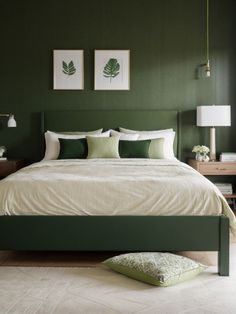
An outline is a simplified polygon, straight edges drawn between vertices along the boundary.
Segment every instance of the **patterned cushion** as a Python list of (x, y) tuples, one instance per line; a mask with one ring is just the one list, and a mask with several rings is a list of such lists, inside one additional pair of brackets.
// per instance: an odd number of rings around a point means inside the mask
[(134, 253), (124, 254), (110, 258), (102, 262), (113, 270), (132, 278), (151, 284), (159, 286), (169, 286), (186, 280), (192, 278), (206, 269), (206, 266), (199, 263), (188, 258), (181, 256), (169, 253), (149, 252), (145, 252), (141, 253)]

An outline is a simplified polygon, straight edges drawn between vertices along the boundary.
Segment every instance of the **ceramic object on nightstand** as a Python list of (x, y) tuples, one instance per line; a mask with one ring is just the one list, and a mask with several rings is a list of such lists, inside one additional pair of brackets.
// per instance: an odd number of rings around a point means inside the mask
[(208, 155), (206, 154), (208, 153), (204, 153), (202, 157), (202, 161), (205, 162), (209, 162), (210, 159)]
[(4, 146), (0, 146), (0, 158), (2, 158), (4, 153), (6, 152), (6, 147)]
[(196, 152), (195, 159), (198, 161), (202, 161), (202, 157), (203, 157), (200, 152)]

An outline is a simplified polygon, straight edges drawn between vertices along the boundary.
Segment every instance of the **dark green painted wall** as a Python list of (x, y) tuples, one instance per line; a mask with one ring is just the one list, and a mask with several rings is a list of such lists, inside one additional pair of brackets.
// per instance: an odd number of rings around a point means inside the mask
[[(231, 128), (217, 129), (217, 150), (236, 150), (234, 135), (236, 128), (235, 118), (236, 114), (236, 96), (235, 87), (236, 81), (235, 50), (235, 0), (210, 0), (210, 48), (212, 64), (212, 77), (207, 80), (196, 79), (196, 67), (205, 61), (205, 0), (106, 0), (94, 1), (69, 0), (65, 1), (53, 0), (46, 1), (32, 0), (0, 1), (0, 35), (1, 41), (0, 58), (1, 62), (0, 73), (0, 112), (12, 112), (16, 114), (18, 129), (7, 129), (5, 121), (1, 120), (0, 142), (9, 148), (8, 157), (26, 157), (30, 159), (37, 159), (39, 155), (39, 112), (43, 110), (64, 109), (178, 109), (183, 111), (183, 155), (187, 156), (193, 144), (208, 144), (208, 132), (195, 127), (195, 109), (198, 104), (232, 104), (233, 119)], [(131, 49), (131, 91), (93, 91), (93, 50), (97, 49)], [(85, 49), (85, 91), (52, 91), (52, 50), (59, 49)]]

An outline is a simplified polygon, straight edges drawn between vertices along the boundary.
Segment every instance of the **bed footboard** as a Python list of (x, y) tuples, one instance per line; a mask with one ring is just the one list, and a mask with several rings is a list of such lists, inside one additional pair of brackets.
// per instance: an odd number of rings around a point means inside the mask
[(218, 269), (219, 275), (225, 276), (229, 276), (229, 219), (224, 216), (0, 216), (0, 250), (59, 251), (171, 251), (218, 251)]

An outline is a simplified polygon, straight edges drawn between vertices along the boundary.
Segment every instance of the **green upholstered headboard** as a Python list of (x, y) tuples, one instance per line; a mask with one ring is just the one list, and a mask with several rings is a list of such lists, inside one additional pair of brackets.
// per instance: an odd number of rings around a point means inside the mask
[(102, 128), (105, 130), (113, 128), (114, 130), (120, 126), (127, 128), (141, 130), (151, 130), (173, 128), (176, 132), (176, 138), (174, 148), (176, 156), (180, 159), (180, 133), (179, 112), (175, 110), (64, 110), (60, 111), (48, 111), (42, 112), (42, 133), (48, 130), (61, 132), (62, 131), (87, 131)]

